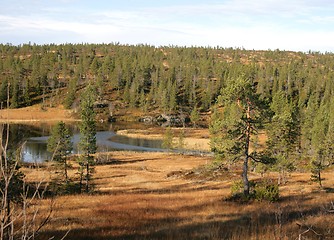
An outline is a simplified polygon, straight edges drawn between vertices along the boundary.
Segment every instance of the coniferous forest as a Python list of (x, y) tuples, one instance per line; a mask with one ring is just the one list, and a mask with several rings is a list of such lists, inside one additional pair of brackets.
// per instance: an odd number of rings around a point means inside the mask
[[(86, 135), (96, 144), (96, 128), (92, 116), (100, 118), (101, 114), (94, 112), (92, 108), (108, 107), (107, 114), (114, 120), (157, 119), (162, 116), (167, 122), (173, 117), (180, 119), (179, 126), (187, 126), (210, 129), (210, 147), (216, 159), (213, 164), (216, 169), (225, 169), (237, 160), (243, 163), (240, 183), (235, 183), (235, 190), (240, 193), (242, 201), (252, 193), (252, 183), (248, 179), (249, 168), (262, 174), (269, 171), (278, 173), (278, 183), (266, 185), (259, 198), (274, 201), (278, 201), (278, 185), (285, 183), (287, 174), (297, 169), (309, 171), (311, 180), (318, 183), (321, 189), (334, 190), (329, 186), (323, 186), (322, 173), (334, 164), (334, 53), (306, 52), (308, 53), (276, 50), (259, 51), (238, 48), (162, 46), (158, 47), (147, 45), (126, 45), (113, 43), (109, 44), (77, 44), (47, 45), (25, 44), (17, 46), (0, 44), (0, 99), (1, 109), (15, 109), (40, 104), (42, 111), (44, 107), (50, 108), (62, 105), (79, 118), (78, 109), (86, 104), (87, 115), (81, 111), (81, 129), (93, 128)], [(80, 167), (87, 167), (86, 180), (86, 191), (91, 190), (88, 181), (93, 173), (89, 170), (96, 152), (96, 146), (91, 150), (87, 150), (87, 159), (82, 160)], [(66, 152), (64, 158), (59, 157), (68, 183)], [(55, 131), (63, 132), (61, 136), (69, 137), (64, 122)], [(125, 109), (128, 116), (121, 116)], [(80, 184), (84, 176), (82, 170)], [(173, 141), (171, 135), (169, 145)], [(48, 148), (56, 148), (51, 144)], [(140, 169), (147, 169), (141, 165)]]
[[(242, 76), (250, 80), (256, 87), (256, 93), (268, 104), (271, 111), (271, 118), (264, 122), (271, 123), (267, 134), (277, 138), (286, 135), (286, 140), (279, 139), (271, 146), (280, 150), (279, 155), (296, 159), (303, 157), (312, 158), (327, 162), (332, 160), (332, 147), (334, 120), (334, 54), (328, 53), (311, 52), (306, 53), (275, 50), (261, 51), (228, 48), (192, 47), (183, 47), (169, 46), (157, 47), (146, 45), (123, 45), (114, 43), (112, 44), (88, 44), (38, 45), (26, 44), (18, 46), (0, 45), (0, 97), (1, 107), (19, 108), (43, 101), (46, 95), (51, 105), (63, 104), (68, 109), (77, 107), (81, 89), (90, 82), (94, 82), (99, 99), (113, 103), (115, 108), (139, 109), (143, 115), (154, 112), (177, 114), (183, 113), (189, 116), (194, 109), (204, 114), (210, 115), (215, 107), (222, 88), (228, 85), (229, 80)], [(289, 146), (283, 151), (277, 142), (281, 141), (280, 145)]]

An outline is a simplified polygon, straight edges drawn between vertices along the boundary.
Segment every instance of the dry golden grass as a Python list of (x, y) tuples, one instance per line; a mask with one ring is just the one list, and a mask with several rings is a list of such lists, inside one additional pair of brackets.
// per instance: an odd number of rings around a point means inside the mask
[(42, 105), (38, 104), (33, 106), (16, 109), (4, 109), (0, 110), (0, 122), (24, 123), (30, 122), (49, 121), (75, 121), (75, 118), (73, 118), (70, 110), (66, 110), (63, 106), (60, 106), (52, 108), (45, 107), (43, 111), (40, 106)]
[[(298, 239), (298, 234), (306, 230), (305, 226), (312, 226), (313, 230), (322, 235), (323, 239), (333, 239), (334, 225), (334, 213), (325, 212), (331, 208), (330, 204), (334, 199), (333, 188), (329, 188), (325, 191), (320, 191), (315, 183), (310, 183), (308, 173), (295, 173), (290, 176), (287, 185), (280, 187), (281, 199), (278, 203), (256, 202), (245, 204), (225, 200), (230, 194), (231, 182), (241, 177), (236, 173), (222, 174), (210, 180), (194, 172), (190, 178), (184, 174), (199, 166), (205, 165), (211, 162), (210, 157), (188, 156), (164, 153), (150, 153), (114, 152), (107, 157), (110, 164), (96, 166), (94, 176), (95, 194), (89, 195), (77, 195), (61, 196), (56, 198), (56, 206), (50, 223), (44, 228), (40, 239), (46, 239), (53, 236), (60, 238), (70, 229), (67, 239), (242, 239)], [(324, 185), (330, 187), (334, 184), (332, 171), (324, 174)], [(320, 239), (310, 231), (302, 236), (311, 239)], [(261, 177), (253, 172), (250, 177), (254, 179)], [(29, 170), (29, 179), (34, 179), (33, 171)], [(36, 176), (43, 175), (40, 171)], [(40, 205), (47, 204), (41, 201)]]
[[(180, 137), (183, 131), (184, 137), (183, 141), (184, 145), (183, 147), (184, 149), (204, 151), (210, 151), (210, 136), (208, 128), (190, 128), (185, 129), (181, 128), (172, 128), (173, 140), (173, 145), (177, 147), (179, 143)], [(146, 139), (153, 140), (151, 139), (158, 140), (156, 139), (162, 140), (164, 137), (164, 128), (151, 127), (147, 129), (129, 129), (116, 131), (118, 135), (124, 135), (131, 138), (137, 138)], [(258, 143), (260, 150), (264, 146), (267, 139), (266, 133), (262, 132), (258, 136)], [(253, 148), (253, 145), (250, 147)]]
[[(172, 128), (173, 138), (173, 145), (178, 147), (180, 137), (183, 130), (184, 132), (184, 136), (183, 141), (184, 145), (183, 147), (184, 149), (204, 151), (210, 151), (210, 144), (209, 133), (208, 129), (192, 129)], [(117, 131), (117, 135), (124, 135), (131, 138), (139, 138), (153, 140), (151, 139), (158, 140), (156, 139), (163, 140), (165, 132), (163, 128), (156, 128), (152, 127), (147, 129), (135, 129), (121, 130)]]

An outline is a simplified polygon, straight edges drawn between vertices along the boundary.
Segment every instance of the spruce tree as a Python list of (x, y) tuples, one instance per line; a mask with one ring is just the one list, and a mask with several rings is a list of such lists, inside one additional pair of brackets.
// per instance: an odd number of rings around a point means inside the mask
[(71, 137), (69, 131), (64, 122), (60, 121), (53, 127), (50, 138), (48, 139), (47, 146), (47, 150), (52, 153), (53, 153), (53, 160), (58, 163), (61, 173), (64, 177), (65, 182), (68, 183), (69, 180), (68, 175), (68, 163), (67, 158), (71, 152), (73, 148), (73, 145), (71, 141)]
[(300, 133), (299, 121), (298, 116), (297, 109), (289, 100), (286, 93), (282, 91), (279, 91), (274, 94), (270, 107), (274, 114), (270, 122), (267, 126), (267, 131), (268, 139), (267, 143), (268, 153), (276, 159), (275, 166), (280, 173), (279, 183), (283, 179), (283, 184), (285, 181), (285, 173), (294, 169), (294, 160), (297, 156), (298, 140)]
[(322, 187), (322, 171), (334, 163), (333, 158), (333, 140), (334, 142), (333, 125), (334, 109), (333, 100), (328, 103), (321, 103), (321, 104), (314, 119), (313, 129), (312, 127), (311, 151), (312, 153), (310, 161), (311, 173), (311, 180), (319, 183), (320, 187)]
[(200, 118), (200, 115), (199, 111), (196, 106), (192, 109), (192, 110), (190, 114), (190, 120), (193, 124), (194, 129), (197, 125)]
[(72, 78), (69, 82), (68, 90), (63, 103), (65, 108), (70, 110), (75, 100), (75, 96), (77, 87), (77, 80), (74, 78)]
[(80, 114), (81, 118), (80, 129), (80, 138), (79, 147), (81, 155), (79, 161), (80, 167), (79, 171), (80, 175), (80, 189), (82, 188), (83, 178), (85, 178), (85, 191), (89, 193), (90, 187), (90, 181), (93, 170), (94, 159), (94, 155), (97, 149), (96, 140), (96, 126), (95, 117), (96, 115), (94, 111), (95, 94), (96, 90), (90, 83), (86, 88), (81, 100), (80, 106), (81, 110)]
[(220, 110), (215, 106), (212, 111), (209, 128), (210, 136), (210, 148), (211, 150), (215, 155), (216, 160), (220, 162), (223, 158), (224, 152), (224, 148), (222, 147), (223, 137), (224, 124), (223, 120), (223, 116)]
[(173, 148), (173, 134), (172, 130), (170, 126), (168, 126), (165, 130), (165, 132), (163, 138), (162, 147), (169, 150)]

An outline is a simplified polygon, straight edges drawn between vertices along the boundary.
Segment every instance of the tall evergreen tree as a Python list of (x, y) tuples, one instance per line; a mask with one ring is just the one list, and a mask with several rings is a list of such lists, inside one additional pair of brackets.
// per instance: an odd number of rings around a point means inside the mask
[(297, 108), (289, 101), (286, 93), (282, 91), (279, 91), (274, 94), (271, 105), (270, 107), (274, 114), (271, 121), (267, 126), (267, 131), (268, 139), (267, 144), (268, 152), (277, 160), (275, 165), (280, 174), (279, 183), (281, 180), (285, 181), (285, 172), (290, 171), (294, 169), (294, 159), (296, 159), (297, 150), (298, 146), (298, 141), (300, 133), (299, 121), (298, 117)]
[(89, 193), (90, 187), (90, 181), (93, 170), (94, 159), (94, 155), (97, 149), (96, 140), (96, 126), (95, 117), (96, 115), (94, 111), (94, 104), (96, 95), (95, 94), (96, 90), (90, 83), (86, 88), (80, 103), (81, 112), (80, 113), (81, 118), (80, 129), (80, 140), (79, 147), (81, 156), (79, 160), (80, 168), (80, 186), (82, 187), (83, 178), (85, 178), (85, 191)]
[(192, 109), (192, 110), (190, 114), (190, 120), (193, 124), (194, 129), (197, 126), (198, 122), (200, 119), (200, 115), (199, 111), (196, 106)]
[(333, 163), (333, 142), (334, 138), (333, 129), (333, 113), (334, 111), (333, 100), (328, 103), (322, 103), (320, 106), (314, 119), (314, 122), (312, 130), (312, 136), (311, 145), (312, 153), (310, 161), (311, 173), (311, 180), (319, 183), (320, 187), (322, 187), (322, 171), (328, 167)]
[(218, 98), (218, 102), (223, 106), (223, 118), (221, 123), (223, 128), (222, 141), (220, 150), (224, 157), (234, 160), (243, 160), (243, 171), (242, 175), (243, 185), (243, 191), (245, 196), (249, 196), (250, 190), (248, 175), (248, 169), (249, 161), (252, 160), (258, 161), (255, 154), (250, 152), (250, 145), (252, 136), (257, 133), (263, 122), (267, 108), (267, 104), (261, 100), (258, 94), (256, 94), (256, 84), (251, 79), (244, 76), (235, 78), (231, 78), (227, 83), (225, 87), (221, 90), (221, 94)]
[(72, 106), (75, 100), (75, 96), (77, 87), (77, 80), (74, 78), (72, 78), (69, 82), (69, 84), (66, 97), (65, 98), (63, 103), (66, 109), (71, 109)]
[(215, 154), (216, 160), (221, 161), (223, 157), (224, 151), (222, 144), (224, 138), (223, 133), (224, 127), (223, 116), (221, 112), (216, 106), (214, 106), (211, 117), (210, 122), (209, 128), (210, 136), (210, 145), (211, 151)]
[(68, 163), (67, 158), (71, 152), (73, 148), (73, 145), (71, 141), (71, 137), (69, 131), (64, 122), (60, 121), (53, 127), (50, 138), (48, 139), (47, 146), (47, 150), (52, 153), (53, 153), (53, 160), (57, 162), (60, 167), (61, 171), (61, 173), (64, 177), (65, 182), (68, 183), (69, 180), (68, 175)]
[(10, 108), (18, 108), (19, 106), (19, 95), (20, 97), (19, 89), (19, 85), (18, 81), (14, 79), (12, 82), (12, 88), (11, 95)]

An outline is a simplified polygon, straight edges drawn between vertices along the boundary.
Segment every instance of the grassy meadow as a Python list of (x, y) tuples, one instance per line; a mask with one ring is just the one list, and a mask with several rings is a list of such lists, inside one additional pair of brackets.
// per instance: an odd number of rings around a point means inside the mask
[[(231, 194), (231, 184), (235, 181), (240, 179), (240, 171), (239, 166), (235, 166), (228, 172), (223, 170), (207, 171), (212, 161), (212, 157), (200, 156), (191, 156), (168, 153), (113, 152), (98, 158), (104, 159), (104, 163), (96, 166), (93, 178), (95, 189), (94, 193), (88, 194), (59, 196), (55, 197), (52, 214), (49, 222), (42, 230), (37, 239), (60, 239), (64, 236), (68, 239), (334, 239), (334, 216), (333, 212), (334, 192), (332, 187), (334, 183), (333, 170), (324, 173), (324, 185), (328, 189), (320, 190), (317, 184), (310, 182), (310, 174), (306, 172), (292, 173), (288, 178), (288, 182), (280, 187), (280, 200), (274, 203), (254, 201), (249, 203), (237, 202), (228, 200)], [(28, 180), (33, 181), (48, 178), (49, 174), (46, 168), (24, 170)], [(35, 203), (41, 208), (41, 214), (48, 209), (49, 199)], [(261, 179), (260, 174), (250, 173), (250, 179)], [(273, 173), (268, 173), (264, 177), (275, 179), (277, 176)], [(76, 174), (74, 166), (69, 174)]]

